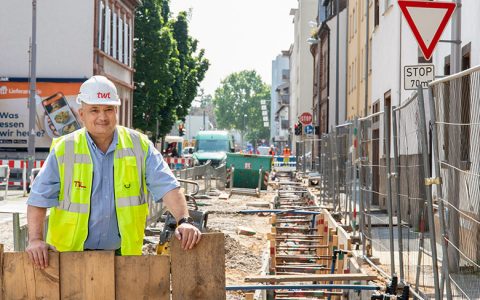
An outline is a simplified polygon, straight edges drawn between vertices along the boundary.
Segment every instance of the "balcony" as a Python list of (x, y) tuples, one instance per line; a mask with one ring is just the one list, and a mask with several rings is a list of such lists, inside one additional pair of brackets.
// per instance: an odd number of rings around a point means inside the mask
[(282, 71), (282, 80), (289, 80), (290, 78), (290, 71), (289, 69), (285, 69), (283, 70)]
[(289, 94), (284, 94), (286, 95), (280, 95), (278, 101), (279, 99), (279, 104), (282, 105), (289, 105), (290, 103), (289, 98), (290, 100)]

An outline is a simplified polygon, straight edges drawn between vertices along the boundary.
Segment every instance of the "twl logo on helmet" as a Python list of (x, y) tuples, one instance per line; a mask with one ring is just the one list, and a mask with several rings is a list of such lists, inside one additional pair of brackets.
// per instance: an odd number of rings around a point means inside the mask
[(104, 93), (98, 92), (97, 95), (98, 98), (103, 99), (108, 99), (106, 98), (110, 99), (111, 98), (110, 96), (110, 92), (106, 93)]

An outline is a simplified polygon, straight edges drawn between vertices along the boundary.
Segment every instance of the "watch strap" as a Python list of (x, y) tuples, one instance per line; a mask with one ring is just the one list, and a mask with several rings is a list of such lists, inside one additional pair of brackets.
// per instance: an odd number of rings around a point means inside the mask
[(193, 225), (194, 223), (193, 218), (189, 216), (188, 217), (184, 217), (178, 220), (177, 225), (177, 227), (184, 223), (187, 223)]

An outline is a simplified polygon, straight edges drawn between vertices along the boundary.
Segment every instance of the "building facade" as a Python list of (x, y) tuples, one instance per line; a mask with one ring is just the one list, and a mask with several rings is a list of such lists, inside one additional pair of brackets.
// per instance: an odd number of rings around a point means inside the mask
[(295, 142), (301, 138), (299, 136), (295, 136), (293, 130), (294, 124), (298, 122), (298, 117), (305, 112), (313, 113), (312, 103), (313, 95), (313, 58), (310, 49), (310, 45), (307, 41), (312, 35), (312, 27), (308, 24), (317, 18), (317, 0), (298, 0), (298, 8), (292, 9), (290, 13), (293, 17), (294, 27), (294, 41), (290, 53), (290, 109), (290, 124), (292, 149), (295, 154)]
[[(380, 1), (368, 0), (348, 0), (348, 33), (347, 92), (346, 119), (350, 120), (358, 116), (363, 116), (368, 114), (371, 110), (371, 104), (370, 100), (371, 90), (371, 64), (372, 60), (371, 49), (371, 39), (374, 27), (374, 23), (372, 19), (374, 11), (374, 2), (378, 3)], [(365, 68), (368, 68), (368, 83), (365, 79)], [(367, 18), (369, 23), (368, 38), (368, 44), (367, 41)], [(368, 52), (368, 63), (367, 65), (366, 52)], [(368, 92), (367, 97), (365, 94), (366, 87)]]
[(282, 148), (289, 142), (289, 114), (290, 92), (290, 84), (289, 80), (290, 76), (289, 63), (289, 51), (282, 51), (282, 53), (275, 58), (272, 63), (271, 105), (270, 116), (271, 123), (270, 126), (270, 134), (273, 144), (278, 148)]
[[(134, 15), (135, 7), (140, 4), (140, 0), (122, 0), (68, 1), (53, 0), (37, 2), (37, 37), (36, 74), (39, 82), (66, 82), (79, 83), (94, 75), (103, 75), (109, 78), (116, 86), (123, 105), (119, 110), (119, 123), (126, 126), (132, 126), (133, 78), (134, 71), (132, 61), (133, 47)], [(29, 74), (29, 42), (32, 32), (32, 7), (31, 2), (4, 1), (0, 15), (0, 39), (2, 43), (0, 50), (0, 76), (4, 82), (24, 82), (28, 80)], [(48, 95), (39, 95), (43, 97)]]

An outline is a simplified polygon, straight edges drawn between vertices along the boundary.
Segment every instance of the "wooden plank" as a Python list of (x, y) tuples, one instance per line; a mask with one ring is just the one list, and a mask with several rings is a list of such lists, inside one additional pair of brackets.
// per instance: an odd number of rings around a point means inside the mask
[(374, 276), (358, 273), (360, 274), (321, 274), (299, 275), (273, 275), (253, 276), (249, 276), (245, 278), (245, 282), (265, 283), (274, 282), (272, 283), (291, 282), (297, 282), (320, 281), (347, 281), (354, 280), (352, 281), (371, 280), (376, 280), (378, 276)]
[(155, 299), (162, 300), (170, 300), (170, 262), (168, 256), (154, 255), (146, 256), (119, 256), (115, 257), (115, 292), (117, 300), (138, 299), (151, 300)]
[(245, 300), (254, 300), (254, 293), (246, 293), (245, 296)]
[(9, 253), (4, 253), (4, 261), (3, 268), (4, 272), (3, 285), (3, 299), (60, 299), (59, 268), (59, 253), (49, 252), (49, 267), (44, 269), (36, 269), (32, 263), (26, 252), (13, 252)]
[(86, 251), (84, 252), (71, 252), (61, 253), (60, 258), (61, 298), (64, 299), (75, 300), (115, 299), (115, 280), (114, 251)]
[(202, 235), (202, 239), (198, 245), (191, 250), (186, 251), (181, 248), (181, 243), (175, 238), (172, 239), (171, 256), (172, 300), (199, 299), (226, 299), (225, 284), (225, 260), (224, 233), (208, 233)]

